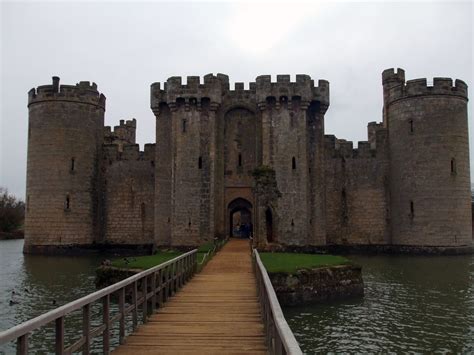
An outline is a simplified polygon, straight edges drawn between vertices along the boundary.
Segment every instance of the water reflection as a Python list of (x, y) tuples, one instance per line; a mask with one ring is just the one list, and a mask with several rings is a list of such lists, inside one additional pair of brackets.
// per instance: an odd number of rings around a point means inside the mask
[(371, 257), (359, 256), (350, 258), (362, 266), (365, 284), (365, 296), (362, 300), (306, 307), (286, 308), (284, 314), (306, 353), (330, 352), (442, 352), (474, 352), (474, 256), (435, 257), (379, 256)]
[[(451, 352), (474, 353), (474, 256), (443, 257), (359, 256), (351, 259), (363, 266), (365, 285), (365, 299), (307, 307), (289, 308), (284, 310), (290, 325), (306, 353), (400, 352), (441, 353)], [(0, 241), (0, 330), (4, 330), (94, 291), (94, 271), (102, 257), (92, 255), (81, 257), (22, 256), (22, 240)], [(31, 346), (35, 353), (51, 352), (55, 332), (45, 329), (33, 335)], [(66, 319), (66, 333), (76, 339), (80, 336), (82, 315), (77, 312)], [(101, 322), (101, 307), (98, 303), (92, 307), (94, 325)], [(13, 345), (0, 347), (0, 353), (14, 353)], [(100, 353), (100, 338), (95, 338), (92, 349)], [(19, 303), (10, 306), (11, 298)], [(112, 304), (112, 316), (117, 310)], [(116, 345), (116, 336), (111, 345)], [(112, 333), (117, 333), (116, 326)]]

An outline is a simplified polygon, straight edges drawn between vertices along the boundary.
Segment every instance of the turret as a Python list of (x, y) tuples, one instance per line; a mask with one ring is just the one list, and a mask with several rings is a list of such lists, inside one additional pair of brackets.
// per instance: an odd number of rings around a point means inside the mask
[(100, 233), (98, 183), (100, 173), (99, 166), (103, 136), (103, 129), (105, 105), (105, 96), (99, 93), (95, 83), (81, 82), (75, 85), (59, 85), (59, 77), (53, 77), (52, 85), (45, 85), (29, 91), (28, 99), (29, 117), (27, 170), (27, 205), (25, 223), (25, 239), (24, 252), (31, 253), (52, 252), (58, 248), (70, 246), (88, 246), (98, 239)]
[(399, 245), (447, 247), (459, 247), (472, 246), (469, 156), (467, 105), (467, 85), (459, 79), (454, 82), (448, 78), (434, 78), (433, 85), (427, 85), (427, 79), (420, 79), (405, 81), (403, 71), (390, 69), (383, 72), (384, 98), (384, 111), (389, 134), (391, 210), (392, 244)]

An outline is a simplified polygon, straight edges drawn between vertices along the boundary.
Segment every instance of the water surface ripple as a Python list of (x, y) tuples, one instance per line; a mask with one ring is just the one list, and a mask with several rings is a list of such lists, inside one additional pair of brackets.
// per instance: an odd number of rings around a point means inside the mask
[(286, 308), (284, 312), (290, 326), (305, 353), (378, 353), (382, 352), (403, 353), (474, 353), (474, 256), (446, 256), (442, 257), (406, 256), (354, 256), (350, 258), (362, 266), (365, 285), (365, 295), (364, 299), (302, 307)]

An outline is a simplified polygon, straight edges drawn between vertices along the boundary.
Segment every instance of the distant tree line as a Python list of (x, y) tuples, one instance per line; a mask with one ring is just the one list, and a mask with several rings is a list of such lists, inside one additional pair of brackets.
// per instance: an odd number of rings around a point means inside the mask
[(17, 198), (13, 195), (9, 194), (7, 188), (0, 187), (0, 232), (9, 233), (17, 230), (22, 226), (24, 222), (25, 210), (25, 202)]

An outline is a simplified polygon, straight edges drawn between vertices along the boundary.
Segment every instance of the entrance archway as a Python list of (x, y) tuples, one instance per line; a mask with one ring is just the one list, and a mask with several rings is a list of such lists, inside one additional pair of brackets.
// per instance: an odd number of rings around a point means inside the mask
[(230, 202), (228, 206), (229, 228), (229, 237), (235, 237), (246, 238), (250, 237), (253, 233), (252, 210), (252, 204), (247, 200), (242, 198), (238, 198)]

